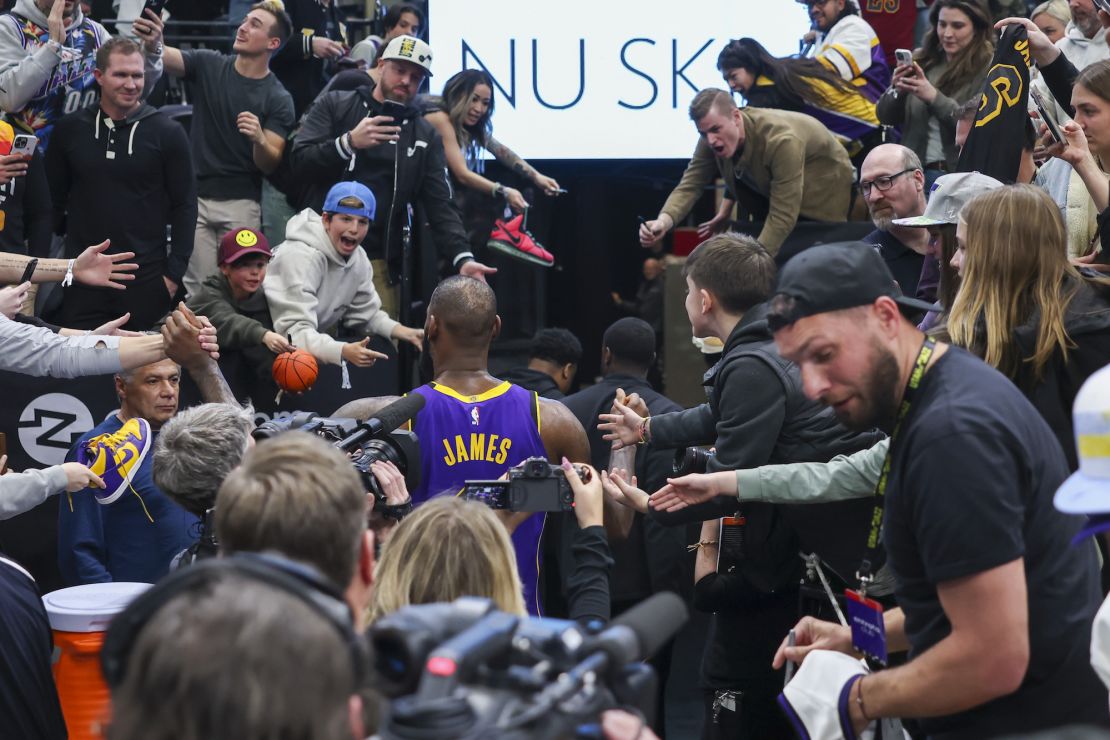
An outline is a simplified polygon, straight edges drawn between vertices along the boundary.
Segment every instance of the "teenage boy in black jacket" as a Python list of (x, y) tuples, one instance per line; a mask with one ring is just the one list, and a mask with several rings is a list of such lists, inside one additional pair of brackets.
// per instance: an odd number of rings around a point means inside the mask
[[(714, 444), (717, 454), (708, 461), (709, 471), (748, 468), (772, 462), (821, 462), (871, 446), (880, 434), (850, 432), (838, 423), (831, 410), (804, 397), (798, 367), (778, 355), (766, 321), (767, 305), (775, 273), (774, 258), (751, 237), (725, 232), (696, 247), (682, 270), (688, 287), (686, 307), (695, 337), (726, 337), (721, 360), (704, 375), (708, 403), (688, 410), (644, 417), (632, 409), (643, 401), (614, 402), (612, 413), (600, 415), (606, 439), (625, 445), (646, 441), (649, 449)], [(865, 539), (870, 501), (814, 505), (811, 513), (763, 503), (747, 503), (741, 508), (734, 499), (727, 507), (701, 505), (673, 514), (648, 513), (651, 518), (669, 525), (733, 516), (742, 531), (739, 545), (722, 553), (735, 565), (725, 589), (732, 608), (717, 608), (716, 635), (710, 637), (703, 669), (706, 709), (713, 722), (711, 737), (764, 738), (786, 736), (788, 731), (774, 699), (783, 681), (769, 665), (778, 643), (794, 621), (801, 569), (799, 547), (816, 552), (840, 566), (858, 556), (858, 543)], [(719, 542), (702, 538), (715, 549)], [(841, 556), (838, 546), (850, 550)]]
[[(425, 42), (410, 36), (399, 36), (391, 41), (380, 57), (381, 83), (375, 86), (349, 91), (324, 93), (308, 111), (293, 142), (292, 159), (294, 175), (305, 187), (304, 197), (307, 203), (322, 202), (332, 184), (342, 180), (356, 180), (369, 187), (376, 197), (379, 212), (363, 243), (373, 265), (375, 287), (382, 300), (382, 309), (390, 315), (399, 315), (398, 283), (402, 267), (402, 228), (406, 221), (406, 205), (419, 200), (431, 226), (439, 256), (461, 274), (481, 280), (496, 270), (474, 261), (448, 181), (443, 145), (433, 126), (408, 105), (431, 70), (432, 51)], [(388, 115), (382, 110), (387, 100), (405, 107), (404, 115)], [(432, 285), (417, 289), (417, 295), (431, 292)]]
[[(110, 252), (133, 251), (140, 269), (125, 291), (76, 285), (67, 288), (56, 320), (69, 328), (92, 329), (125, 313), (131, 313), (126, 329), (149, 330), (173, 305), (192, 253), (197, 211), (195, 180), (187, 135), (180, 125), (141, 101), (144, 77), (142, 48), (129, 39), (116, 36), (98, 49), (95, 76), (101, 87), (100, 106), (83, 109), (59, 121), (45, 162), (58, 224), (65, 223), (67, 257), (74, 258), (88, 245), (111, 240)], [(167, 224), (172, 232), (168, 252), (166, 234)]]

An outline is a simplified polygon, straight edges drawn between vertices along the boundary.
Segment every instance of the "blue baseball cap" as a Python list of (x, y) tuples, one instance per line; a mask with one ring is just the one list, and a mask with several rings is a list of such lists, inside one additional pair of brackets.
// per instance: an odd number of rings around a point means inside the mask
[[(365, 217), (371, 220), (375, 220), (376, 206), (376, 200), (371, 190), (361, 183), (353, 181), (339, 182), (329, 190), (324, 202), (323, 211), (329, 213), (340, 213)], [(341, 204), (341, 201), (349, 198), (356, 199), (362, 205), (358, 206)]]

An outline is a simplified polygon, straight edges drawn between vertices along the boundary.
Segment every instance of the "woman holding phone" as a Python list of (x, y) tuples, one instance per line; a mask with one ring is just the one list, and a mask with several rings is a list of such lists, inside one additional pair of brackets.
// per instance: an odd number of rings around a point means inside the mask
[(1105, 221), (1110, 199), (1107, 170), (1110, 165), (1110, 59), (1087, 66), (1077, 77), (1072, 88), (1071, 104), (1074, 109), (1073, 120), (1057, 127), (1065, 143), (1056, 143), (1046, 124), (1042, 124), (1043, 138), (1047, 154), (1059, 159), (1047, 162), (1038, 174), (1037, 182), (1051, 194), (1065, 220), (1068, 239), (1067, 253), (1077, 264), (1090, 266), (1101, 271), (1110, 271), (1110, 259), (1101, 247), (1101, 221)]
[(930, 26), (921, 48), (915, 50), (911, 64), (899, 64), (894, 70), (891, 87), (882, 95), (876, 106), (878, 118), (885, 125), (900, 126), (902, 133), (902, 143), (914, 151), (924, 164), (927, 190), (941, 174), (954, 171), (959, 155), (955, 142), (955, 113), (962, 103), (980, 93), (995, 49), (989, 12), (977, 0), (937, 0), (930, 11)]

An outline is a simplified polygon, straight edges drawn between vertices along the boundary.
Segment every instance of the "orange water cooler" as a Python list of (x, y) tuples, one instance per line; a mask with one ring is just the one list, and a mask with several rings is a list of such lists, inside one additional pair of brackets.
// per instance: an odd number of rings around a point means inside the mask
[(100, 653), (105, 631), (111, 618), (141, 593), (149, 588), (150, 584), (122, 582), (84, 585), (63, 589), (46, 594), (43, 599), (53, 633), (55, 647), (53, 673), (66, 726), (71, 740), (90, 740), (103, 738), (102, 726), (108, 718), (109, 692), (101, 674)]

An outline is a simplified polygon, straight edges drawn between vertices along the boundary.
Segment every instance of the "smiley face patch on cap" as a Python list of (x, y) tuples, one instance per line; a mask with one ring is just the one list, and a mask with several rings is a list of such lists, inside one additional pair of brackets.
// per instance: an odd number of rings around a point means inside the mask
[(217, 256), (219, 265), (230, 264), (249, 254), (258, 254), (268, 258), (273, 256), (265, 235), (248, 228), (241, 228), (236, 230), (227, 232), (222, 238), (218, 247)]

